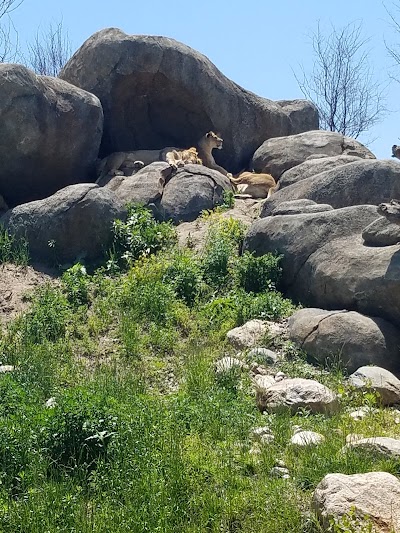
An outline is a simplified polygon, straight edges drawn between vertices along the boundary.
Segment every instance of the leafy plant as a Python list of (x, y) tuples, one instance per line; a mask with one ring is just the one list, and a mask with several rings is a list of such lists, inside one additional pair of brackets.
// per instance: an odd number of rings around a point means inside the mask
[(29, 256), (28, 243), (26, 239), (16, 237), (10, 233), (4, 227), (0, 225), (0, 263), (4, 263), (8, 262), (20, 265), (27, 265), (29, 261)]
[(235, 270), (238, 283), (246, 292), (251, 292), (258, 293), (274, 287), (278, 282), (281, 276), (282, 270), (280, 266), (281, 256), (274, 255), (270, 253), (257, 257), (247, 251), (238, 259)]
[(75, 307), (82, 305), (86, 305), (89, 301), (89, 285), (90, 277), (87, 273), (85, 267), (79, 263), (77, 263), (63, 273), (62, 280), (69, 303)]
[(176, 232), (171, 222), (157, 222), (149, 209), (140, 205), (130, 205), (128, 208), (128, 215), (126, 221), (118, 220), (114, 221), (113, 227), (114, 231), (114, 241), (111, 253), (110, 267), (117, 265), (122, 268), (126, 268), (130, 266), (138, 259), (149, 255), (161, 249), (176, 243), (177, 239)]
[(177, 250), (173, 257), (172, 262), (168, 265), (163, 279), (171, 285), (178, 297), (184, 300), (187, 305), (192, 306), (201, 289), (202, 283), (202, 275), (201, 266), (195, 254), (188, 251), (183, 251)]

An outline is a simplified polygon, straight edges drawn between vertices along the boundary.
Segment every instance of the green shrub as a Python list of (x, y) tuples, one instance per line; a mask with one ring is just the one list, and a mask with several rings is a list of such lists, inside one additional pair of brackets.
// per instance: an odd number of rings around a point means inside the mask
[(244, 238), (245, 226), (239, 221), (232, 219), (234, 218), (224, 219), (219, 217), (211, 220), (210, 226), (207, 233), (205, 245), (202, 258), (202, 266), (206, 282), (219, 289), (230, 286), (232, 282), (232, 271), (235, 264), (238, 253)]
[(259, 257), (254, 256), (251, 252), (246, 251), (237, 261), (235, 272), (238, 285), (243, 288), (246, 292), (251, 292), (258, 293), (274, 287), (278, 282), (281, 276), (282, 270), (279, 264), (282, 257), (268, 253)]
[(21, 265), (27, 265), (29, 261), (29, 255), (28, 244), (25, 238), (18, 238), (12, 235), (4, 228), (0, 224), (0, 263), (4, 263), (9, 262)]
[(36, 343), (40, 343), (44, 341), (55, 341), (64, 336), (66, 331), (66, 327), (71, 311), (67, 299), (62, 293), (60, 289), (51, 287), (48, 283), (37, 289), (34, 295), (30, 310), (15, 322), (14, 329), (19, 329), (22, 331), (24, 340)]
[(238, 324), (242, 324), (251, 319), (276, 320), (292, 315), (296, 308), (291, 300), (284, 298), (279, 292), (273, 291), (267, 291), (269, 292), (260, 293), (256, 295), (243, 293), (239, 297), (239, 301), (240, 301), (237, 320)]
[(55, 407), (49, 409), (43, 428), (43, 448), (45, 454), (55, 466), (73, 471), (77, 467), (92, 469), (100, 458), (106, 459), (109, 444), (117, 429), (117, 419), (112, 411), (110, 403), (105, 396), (92, 392), (86, 388), (77, 388), (65, 392), (62, 396), (58, 398)]
[(126, 268), (139, 258), (147, 256), (161, 249), (176, 243), (177, 240), (176, 231), (171, 222), (157, 222), (149, 209), (140, 205), (129, 205), (128, 210), (127, 221), (118, 220), (114, 221), (114, 239), (109, 266), (111, 268), (117, 266), (121, 268)]
[(63, 286), (70, 304), (75, 307), (88, 304), (89, 300), (89, 285), (90, 277), (87, 273), (85, 267), (79, 263), (77, 263), (64, 272), (62, 278)]
[(164, 280), (172, 286), (177, 296), (183, 300), (184, 300), (187, 305), (192, 306), (201, 289), (202, 283), (202, 273), (200, 264), (195, 255), (188, 251), (177, 250), (171, 262), (166, 269)]

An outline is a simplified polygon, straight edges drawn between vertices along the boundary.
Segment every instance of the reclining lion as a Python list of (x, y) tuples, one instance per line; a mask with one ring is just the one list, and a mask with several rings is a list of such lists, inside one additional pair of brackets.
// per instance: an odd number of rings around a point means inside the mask
[(229, 177), (238, 193), (248, 195), (254, 198), (268, 198), (279, 189), (279, 185), (271, 175), (266, 173), (242, 172), (236, 177)]
[[(186, 150), (174, 147), (167, 147), (160, 150), (139, 150), (128, 152), (114, 152), (100, 161), (97, 171), (98, 175), (97, 183), (101, 181), (106, 175), (118, 175), (125, 174), (135, 167), (136, 163), (141, 162), (145, 166), (158, 161), (165, 161), (171, 163), (174, 168), (176, 160), (182, 164), (190, 162), (203, 165), (220, 172), (228, 177), (228, 172), (216, 163), (212, 154), (212, 150), (216, 149), (222, 149), (223, 139), (218, 136), (214, 132), (210, 131), (203, 136), (198, 142), (196, 147), (192, 147)], [(183, 156), (179, 156), (176, 154), (182, 154)]]

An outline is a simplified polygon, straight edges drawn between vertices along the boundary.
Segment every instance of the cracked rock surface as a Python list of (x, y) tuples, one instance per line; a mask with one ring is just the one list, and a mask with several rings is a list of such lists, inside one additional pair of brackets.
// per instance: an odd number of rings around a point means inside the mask
[(289, 338), (310, 355), (320, 362), (337, 361), (351, 373), (361, 366), (373, 364), (395, 371), (400, 371), (399, 347), (400, 343), (400, 333), (398, 329), (384, 319), (365, 316), (356, 312), (343, 310), (339, 311), (329, 311), (313, 308), (299, 310), (291, 316), (288, 322)]

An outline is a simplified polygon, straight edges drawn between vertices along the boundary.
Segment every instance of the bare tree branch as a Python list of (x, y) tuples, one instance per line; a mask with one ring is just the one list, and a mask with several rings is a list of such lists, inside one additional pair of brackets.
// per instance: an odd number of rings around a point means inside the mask
[[(0, 63), (3, 62), (8, 62), (15, 61), (18, 54), (18, 34), (9, 15), (22, 4), (23, 0), (0, 0)], [(1, 19), (8, 19), (6, 23)]]
[(369, 40), (363, 37), (361, 24), (351, 23), (339, 30), (333, 27), (331, 34), (327, 36), (321, 29), (319, 22), (316, 31), (310, 35), (314, 58), (314, 64), (311, 72), (307, 72), (301, 67), (301, 80), (295, 73), (295, 77), (303, 94), (315, 104), (319, 111), (321, 128), (332, 131), (336, 131), (355, 138), (381, 120), (386, 110), (384, 103), (385, 98), (383, 89), (375, 79), (373, 71), (368, 61), (368, 51), (366, 47)]
[(64, 30), (62, 21), (55, 25), (51, 23), (46, 30), (40, 32), (38, 31), (32, 44), (28, 45), (29, 51), (28, 63), (37, 74), (53, 76), (57, 76), (59, 72), (71, 56), (72, 51), (68, 33)]

